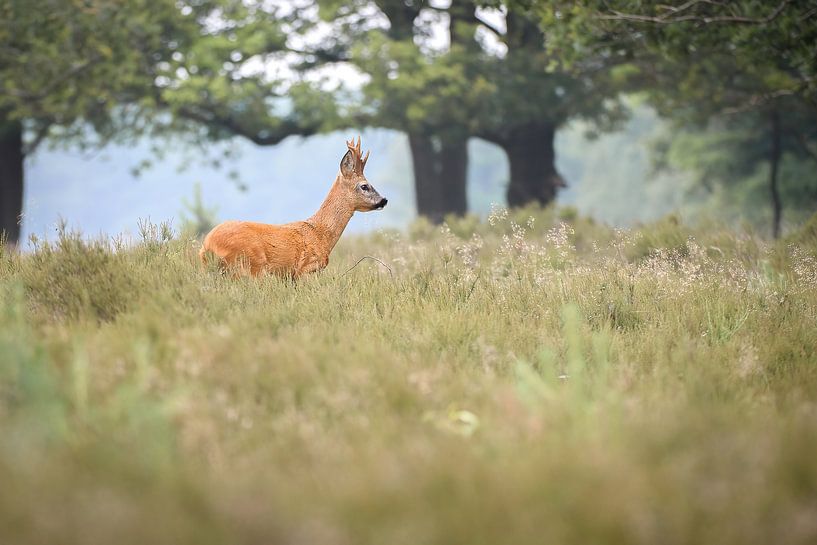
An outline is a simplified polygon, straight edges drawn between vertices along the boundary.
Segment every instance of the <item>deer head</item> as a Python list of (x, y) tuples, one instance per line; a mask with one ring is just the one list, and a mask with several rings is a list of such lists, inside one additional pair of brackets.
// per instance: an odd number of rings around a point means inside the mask
[(369, 152), (363, 157), (361, 153), (361, 141), (359, 136), (357, 144), (352, 140), (346, 142), (348, 150), (341, 160), (340, 167), (340, 181), (346, 191), (349, 200), (355, 211), (368, 211), (382, 209), (388, 203), (387, 199), (382, 197), (368, 181), (364, 174), (364, 169), (369, 156)]

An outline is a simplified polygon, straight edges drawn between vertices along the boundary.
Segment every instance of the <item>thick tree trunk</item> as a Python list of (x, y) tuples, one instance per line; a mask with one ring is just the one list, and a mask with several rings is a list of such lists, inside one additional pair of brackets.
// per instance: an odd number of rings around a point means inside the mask
[(19, 241), (20, 229), (20, 220), (23, 202), (23, 152), (22, 125), (18, 122), (0, 122), (0, 236), (4, 237), (6, 243), (15, 244)]
[(426, 217), (436, 223), (442, 222), (443, 213), (443, 199), (442, 186), (439, 182), (439, 178), (436, 168), (436, 154), (431, 139), (423, 135), (409, 134), (409, 141), (414, 174), (416, 206), (418, 214)]
[(418, 134), (408, 134), (414, 172), (416, 201), (418, 214), (426, 217), (435, 223), (441, 223), (447, 214), (463, 214), (467, 211), (466, 188), (468, 155), (467, 154), (467, 139), (446, 141), (436, 145), (433, 138)]
[(779, 238), (780, 234), (782, 215), (782, 206), (778, 184), (778, 178), (779, 164), (781, 156), (781, 131), (780, 126), (779, 115), (776, 111), (771, 114), (771, 146), (769, 159), (770, 163), (769, 185), (773, 210), (773, 221), (772, 232), (775, 239)]
[(545, 205), (554, 200), (558, 188), (565, 186), (565, 182), (556, 170), (554, 145), (555, 127), (539, 124), (516, 128), (498, 143), (506, 152), (510, 167), (510, 181), (507, 191), (508, 206), (514, 207), (534, 203)]
[[(426, 133), (409, 131), (409, 141), (414, 172), (416, 201), (418, 214), (426, 217), (435, 223), (441, 223), (447, 214), (464, 214), (467, 208), (466, 195), (467, 163), (467, 138), (442, 138), (429, 136), (428, 133), (447, 125), (434, 119)], [(411, 2), (388, 0), (376, 0), (375, 3), (390, 21), (388, 33), (392, 40), (411, 43), (416, 34), (415, 23), (427, 2)], [(451, 45), (464, 43), (473, 47), (479, 47), (473, 39), (476, 26), (474, 16), (475, 5), (470, 2), (452, 2), (449, 13), (451, 17), (449, 27)], [(473, 23), (469, 30), (457, 25), (457, 21)]]
[(440, 182), (443, 188), (443, 194), (445, 213), (459, 215), (464, 215), (467, 211), (467, 197), (466, 193), (468, 160), (467, 139), (462, 139), (451, 142), (443, 143), (439, 156), (440, 168)]

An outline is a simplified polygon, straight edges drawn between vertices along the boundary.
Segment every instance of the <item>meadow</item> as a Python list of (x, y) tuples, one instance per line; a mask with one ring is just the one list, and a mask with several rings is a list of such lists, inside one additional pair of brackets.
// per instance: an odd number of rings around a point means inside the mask
[(326, 271), (293, 284), (276, 278), (229, 278), (196, 263), (197, 240), (163, 226), (143, 225), (141, 240), (88, 239), (63, 228), (55, 242), (35, 241), (32, 251), (0, 254), (0, 543), (235, 544), (489, 544), (538, 543), (786, 544), (817, 543), (817, 216), (780, 242), (710, 223), (689, 227), (672, 217), (630, 230), (609, 229), (563, 209), (496, 210), (483, 222), (470, 216), (439, 227), (416, 221), (408, 231), (343, 237)]

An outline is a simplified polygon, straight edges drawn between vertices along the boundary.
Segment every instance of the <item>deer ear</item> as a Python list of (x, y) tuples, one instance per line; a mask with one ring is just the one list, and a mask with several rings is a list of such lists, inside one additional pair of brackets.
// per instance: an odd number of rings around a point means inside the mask
[(354, 156), (349, 149), (343, 157), (341, 161), (340, 166), (341, 174), (345, 176), (349, 176), (354, 172), (355, 164), (355, 160)]

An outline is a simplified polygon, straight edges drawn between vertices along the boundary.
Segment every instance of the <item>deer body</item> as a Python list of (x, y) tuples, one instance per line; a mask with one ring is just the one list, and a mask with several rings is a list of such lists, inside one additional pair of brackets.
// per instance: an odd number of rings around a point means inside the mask
[(199, 253), (201, 260), (205, 263), (208, 253), (215, 255), (221, 267), (229, 267), (255, 276), (267, 273), (295, 279), (305, 274), (319, 271), (327, 266), (330, 254), (355, 211), (369, 211), (383, 208), (387, 202), (368, 182), (362, 173), (369, 154), (361, 158), (359, 137), (357, 145), (347, 141), (348, 150), (342, 159), (340, 171), (323, 203), (315, 214), (307, 220), (278, 225), (240, 221), (227, 221), (216, 226), (206, 237)]

